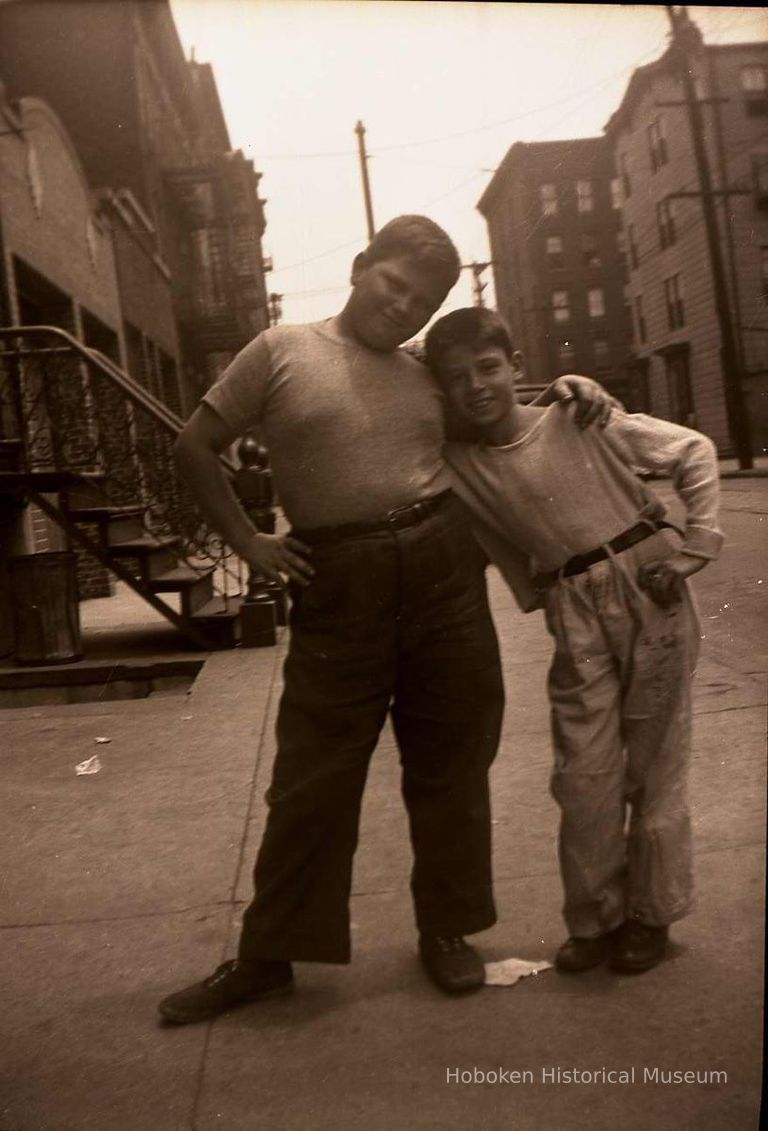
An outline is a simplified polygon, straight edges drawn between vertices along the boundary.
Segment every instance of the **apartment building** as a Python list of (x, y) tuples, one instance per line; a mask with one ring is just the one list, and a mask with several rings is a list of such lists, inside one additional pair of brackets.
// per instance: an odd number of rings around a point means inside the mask
[[(632, 385), (634, 402), (649, 412), (699, 428), (714, 439), (723, 455), (733, 452), (726, 402), (718, 318), (699, 180), (682, 88), (670, 49), (659, 60), (635, 70), (621, 103), (604, 129), (619, 179), (621, 211), (628, 272), (626, 295), (632, 314)], [(706, 149), (713, 184), (722, 256), (726, 273), (732, 323), (743, 376), (742, 394), (751, 428), (752, 449), (756, 455), (768, 449), (768, 42), (706, 46), (694, 24), (687, 27), (692, 74), (703, 117)]]
[(590, 373), (626, 399), (631, 328), (623, 291), (626, 274), (620, 209), (611, 151), (604, 136), (570, 140), (512, 145), (477, 205), (488, 224), (497, 306), (511, 327), (515, 341), (526, 357), (528, 382), (541, 384), (564, 372)]
[(113, 235), (123, 312), (119, 348), (132, 375), (179, 410), (187, 413), (235, 353), (269, 323), (261, 246), (265, 222), (258, 190), (259, 175), (241, 152), (233, 152), (210, 66), (185, 59), (167, 0), (125, 0), (97, 5), (83, 0), (22, 2), (0, 5), (0, 73), (9, 101), (31, 96), (44, 100), (62, 123)]

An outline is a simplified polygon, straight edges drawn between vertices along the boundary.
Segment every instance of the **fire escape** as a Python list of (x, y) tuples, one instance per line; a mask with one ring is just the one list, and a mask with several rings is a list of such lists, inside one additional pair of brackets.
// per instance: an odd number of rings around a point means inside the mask
[[(86, 346), (64, 330), (45, 326), (20, 326), (0, 329), (0, 507), (10, 507), (32, 502), (64, 531), (70, 548), (89, 553), (176, 626), (192, 644), (201, 649), (232, 647), (238, 640), (238, 615), (244, 590), (241, 562), (207, 525), (176, 473), (172, 448), (183, 422), (177, 415), (101, 353)], [(178, 594), (178, 609), (166, 599), (171, 594)], [(234, 465), (224, 461), (228, 474), (235, 474)]]

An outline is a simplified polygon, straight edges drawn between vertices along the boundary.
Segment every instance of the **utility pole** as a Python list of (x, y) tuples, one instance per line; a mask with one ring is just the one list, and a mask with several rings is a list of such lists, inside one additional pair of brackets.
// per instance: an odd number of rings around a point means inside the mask
[(275, 326), (279, 324), (282, 317), (282, 304), (283, 294), (270, 293), (268, 300), (270, 326)]
[(369, 242), (373, 239), (375, 232), (368, 169), (368, 157), (365, 146), (365, 130), (362, 121), (358, 121), (355, 128), (358, 139), (358, 146), (366, 214), (368, 238)]
[(464, 269), (470, 270), (473, 276), (472, 285), (473, 305), (477, 307), (484, 307), (483, 292), (488, 284), (481, 282), (482, 273), (489, 267), (492, 266), (492, 261), (486, 262), (480, 262), (474, 261), (466, 265), (463, 265)]
[(677, 9), (670, 4), (666, 8), (670, 21), (672, 37), (672, 58), (682, 84), (701, 193), (703, 216), (705, 223), (717, 315), (721, 339), (721, 357), (728, 424), (741, 469), (753, 467), (748, 423), (744, 403), (742, 370), (733, 327), (709, 167), (704, 138), (702, 115), (690, 67), (690, 34), (693, 29), (686, 8)]

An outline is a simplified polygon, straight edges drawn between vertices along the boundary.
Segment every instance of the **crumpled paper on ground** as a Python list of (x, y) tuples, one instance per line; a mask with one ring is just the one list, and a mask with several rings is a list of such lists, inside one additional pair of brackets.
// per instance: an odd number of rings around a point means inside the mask
[(77, 775), (95, 774), (101, 770), (101, 763), (98, 755), (94, 755), (75, 766), (75, 771)]
[(516, 984), (521, 978), (547, 970), (552, 968), (552, 963), (546, 961), (534, 962), (513, 958), (509, 958), (504, 960), (485, 964), (485, 984), (493, 986), (511, 986)]

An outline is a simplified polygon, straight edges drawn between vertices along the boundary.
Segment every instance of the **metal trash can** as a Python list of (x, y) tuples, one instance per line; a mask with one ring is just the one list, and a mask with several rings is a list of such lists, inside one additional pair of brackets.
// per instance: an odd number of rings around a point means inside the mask
[(74, 662), (82, 657), (75, 553), (69, 550), (15, 556), (9, 560), (14, 618), (14, 657), (20, 665), (37, 665)]

